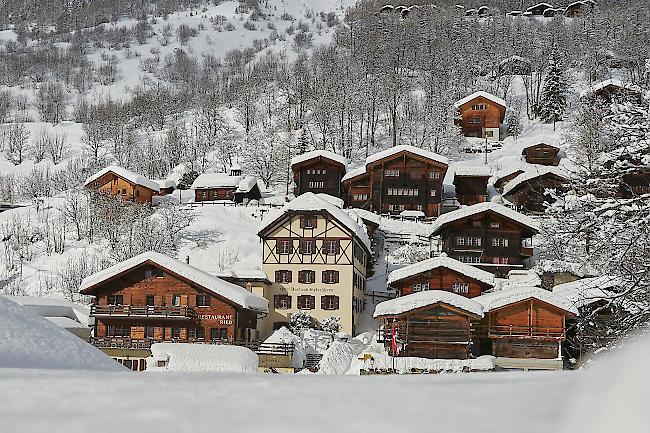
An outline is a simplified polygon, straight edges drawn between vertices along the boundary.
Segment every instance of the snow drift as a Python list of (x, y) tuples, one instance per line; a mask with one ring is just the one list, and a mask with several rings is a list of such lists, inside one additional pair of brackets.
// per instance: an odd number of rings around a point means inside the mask
[[(152, 357), (147, 359), (147, 371), (181, 371), (185, 372), (192, 371), (196, 372), (203, 371), (237, 373), (258, 373), (259, 357), (249, 349), (241, 346), (219, 345), (207, 345), (183, 343), (156, 343), (151, 346)], [(158, 367), (158, 360), (166, 363), (165, 367)]]

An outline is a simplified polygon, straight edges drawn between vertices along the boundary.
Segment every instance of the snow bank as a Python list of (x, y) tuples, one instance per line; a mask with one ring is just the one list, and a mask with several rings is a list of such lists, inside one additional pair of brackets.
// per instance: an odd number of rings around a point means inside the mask
[[(147, 371), (176, 371), (191, 372), (206, 371), (236, 373), (258, 373), (259, 357), (249, 349), (241, 346), (177, 343), (156, 343), (151, 346), (152, 357), (147, 358)], [(157, 366), (158, 361), (166, 361), (166, 367)]]
[(393, 271), (389, 274), (387, 283), (390, 284), (439, 268), (445, 268), (492, 286), (494, 286), (495, 282), (494, 275), (488, 272), (482, 270), (449, 257), (440, 256), (438, 257), (430, 258)]
[(119, 370), (123, 368), (105, 354), (73, 334), (0, 295), (0, 368), (17, 368), (109, 370)]
[(127, 169), (115, 165), (111, 165), (103, 169), (86, 179), (84, 186), (87, 186), (96, 180), (108, 173), (113, 173), (118, 176), (129, 181), (130, 182), (137, 185), (143, 186), (154, 191), (158, 192), (160, 188), (158, 183)]
[(178, 275), (199, 285), (204, 288), (245, 308), (264, 312), (268, 311), (268, 300), (258, 295), (252, 293), (237, 285), (230, 283), (187, 264), (165, 255), (161, 253), (150, 251), (121, 262), (87, 277), (81, 282), (80, 292), (85, 293), (96, 285), (137, 266), (149, 262)]
[(79, 305), (62, 298), (48, 297), (24, 296), (7, 296), (7, 298), (16, 303), (25, 307), (29, 310), (42, 317), (64, 317), (78, 322), (85, 327), (87, 325), (90, 314), (90, 309), (81, 305)]
[(324, 354), (319, 365), (319, 373), (330, 375), (341, 375), (346, 373), (350, 367), (351, 362), (357, 357), (352, 345), (341, 341), (334, 341)]
[(483, 318), (483, 309), (480, 303), (473, 300), (450, 292), (439, 290), (430, 290), (406, 295), (379, 303), (375, 308), (374, 317), (397, 315), (402, 314), (420, 308), (439, 303), (446, 304)]
[(303, 347), (301, 339), (284, 326), (273, 332), (263, 343), (282, 344), (294, 343), (294, 350), (292, 358), (292, 367), (297, 368), (302, 368), (306, 359), (306, 352)]
[[(452, 372), (475, 371), (490, 371), (495, 369), (496, 357), (489, 355), (484, 355), (474, 359), (432, 359), (413, 357), (396, 357), (394, 365), (398, 373), (409, 373), (412, 369), (436, 372)], [(373, 354), (372, 360), (365, 361), (362, 368), (369, 369), (385, 370), (393, 368), (393, 358), (387, 355), (379, 354)]]
[(570, 300), (565, 297), (537, 287), (520, 286), (481, 295), (472, 299), (481, 304), (485, 313), (501, 308), (505, 306), (529, 299), (533, 298), (574, 314), (579, 315), (578, 311), (575, 305)]

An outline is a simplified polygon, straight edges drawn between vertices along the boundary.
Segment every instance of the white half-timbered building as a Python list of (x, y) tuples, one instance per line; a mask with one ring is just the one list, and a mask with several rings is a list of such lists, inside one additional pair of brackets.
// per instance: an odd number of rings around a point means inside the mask
[(300, 196), (283, 207), (265, 218), (258, 234), (263, 242), (263, 262), (262, 267), (272, 284), (264, 288), (264, 296), (270, 301), (269, 314), (263, 321), (260, 331), (263, 336), (289, 323), (292, 314), (305, 309), (315, 321), (320, 322), (327, 317), (336, 316), (340, 318), (341, 331), (354, 335), (363, 307), (363, 295), (366, 283), (366, 274), (370, 259), (370, 241), (366, 233), (363, 221), (354, 219), (346, 212), (328, 200), (309, 192)]

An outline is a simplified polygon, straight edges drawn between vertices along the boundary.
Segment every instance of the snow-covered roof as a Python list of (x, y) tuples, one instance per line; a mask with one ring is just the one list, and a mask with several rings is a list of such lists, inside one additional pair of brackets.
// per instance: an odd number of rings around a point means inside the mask
[(453, 167), (454, 175), (460, 177), (491, 177), (491, 167), (484, 165), (458, 165)]
[(545, 6), (548, 8), (553, 8), (553, 6), (547, 3), (539, 3), (537, 4), (527, 8), (526, 11), (531, 11), (539, 7)]
[(260, 225), (259, 232), (263, 231), (271, 225), (284, 214), (288, 212), (326, 212), (345, 227), (370, 251), (371, 249), (371, 243), (365, 231), (365, 227), (352, 218), (346, 211), (334, 205), (328, 201), (311, 192), (306, 192), (285, 205), (277, 212), (269, 212)]
[(505, 177), (509, 177), (517, 172), (525, 172), (529, 168), (527, 164), (523, 164), (518, 165), (514, 164), (508, 165), (509, 166), (498, 171), (493, 175), (491, 179), (493, 184), (495, 184)]
[(624, 282), (621, 278), (614, 276), (601, 276), (599, 277), (581, 279), (575, 281), (557, 285), (553, 287), (553, 293), (565, 297), (570, 301), (578, 308), (585, 306), (604, 299), (610, 299), (615, 289), (620, 288)]
[(529, 217), (497, 203), (491, 202), (485, 202), (463, 207), (457, 210), (443, 214), (432, 223), (429, 231), (430, 235), (435, 235), (446, 225), (452, 222), (486, 212), (491, 211), (527, 227), (535, 231), (539, 231), (539, 226), (533, 219)]
[(540, 141), (536, 143), (527, 145), (522, 149), (522, 153), (526, 150), (539, 146), (546, 146), (554, 148), (559, 150), (560, 148), (557, 146)]
[(343, 156), (330, 151), (324, 150), (314, 150), (300, 155), (295, 156), (291, 160), (291, 166), (293, 166), (312, 159), (321, 158), (325, 158), (343, 165), (343, 166), (347, 168), (348, 159)]
[(161, 253), (150, 251), (118, 263), (83, 279), (79, 289), (83, 294), (95, 286), (122, 273), (147, 262), (151, 262), (204, 288), (244, 308), (264, 312), (268, 311), (268, 300), (258, 295), (249, 292), (237, 285), (228, 282), (192, 266)]
[(82, 323), (86, 327), (90, 313), (90, 309), (84, 306), (80, 305), (59, 297), (14, 296), (5, 296), (9, 299), (16, 303), (25, 307), (29, 310), (42, 317), (64, 317)]
[(472, 299), (482, 305), (485, 313), (513, 304), (529, 299), (533, 298), (576, 315), (578, 315), (578, 311), (571, 301), (564, 297), (546, 290), (536, 287), (518, 286), (511, 288), (483, 294)]
[(620, 89), (624, 89), (639, 93), (641, 92), (641, 88), (637, 86), (630, 83), (626, 84), (619, 79), (611, 78), (613, 79), (608, 79), (595, 84), (589, 87), (580, 93), (581, 98), (591, 95), (607, 87), (612, 86), (616, 87)]
[(366, 168), (365, 166), (361, 166), (356, 168), (349, 171), (343, 176), (342, 181), (343, 182), (349, 179), (362, 175), (366, 173)]
[(418, 156), (448, 165), (448, 158), (430, 151), (409, 145), (398, 145), (368, 156), (366, 159), (366, 165), (368, 165), (388, 157), (404, 152), (408, 152)]
[(454, 103), (454, 108), (459, 108), (463, 105), (479, 97), (482, 97), (491, 101), (503, 107), (507, 107), (506, 101), (496, 96), (484, 91), (477, 91), (461, 99)]
[[(377, 225), (380, 225), (381, 221), (381, 216), (373, 212), (364, 209), (356, 208), (345, 209), (349, 215), (352, 213), (364, 220), (365, 220)], [(354, 216), (353, 219), (357, 219)]]
[(253, 176), (231, 176), (225, 173), (207, 173), (198, 176), (192, 184), (191, 189), (231, 188), (236, 189), (236, 191), (245, 193), (250, 191), (257, 183), (257, 178)]
[(84, 186), (87, 186), (108, 173), (112, 173), (136, 185), (142, 186), (157, 192), (160, 190), (158, 183), (127, 169), (114, 165), (110, 165), (99, 171), (86, 179)]
[(427, 215), (422, 211), (416, 210), (402, 210), (399, 215), (402, 217), (409, 218), (423, 218)]
[(268, 276), (264, 271), (256, 269), (244, 270), (234, 270), (230, 269), (228, 270), (220, 271), (213, 274), (217, 277), (224, 279), (230, 279), (246, 281), (268, 281)]
[(536, 263), (535, 268), (542, 272), (550, 272), (554, 273), (563, 272), (568, 272), (581, 278), (590, 277), (595, 277), (599, 275), (599, 273), (591, 263), (581, 263), (571, 262), (564, 260), (553, 260), (541, 259)]
[(401, 268), (393, 271), (389, 274), (387, 282), (388, 285), (417, 275), (426, 272), (439, 268), (446, 268), (494, 287), (495, 280), (493, 274), (482, 270), (449, 257), (440, 256), (424, 260)]
[(75, 320), (68, 317), (52, 316), (54, 317), (42, 317), (45, 319), (65, 329), (80, 329), (89, 330), (88, 324), (83, 324)]
[(520, 185), (524, 183), (549, 174), (552, 174), (564, 179), (568, 179), (567, 174), (560, 169), (550, 166), (544, 166), (542, 167), (535, 167), (535, 169), (529, 170), (522, 173), (517, 176), (507, 183), (503, 190), (503, 194), (504, 198)]
[(258, 179), (256, 177), (252, 176), (243, 176), (240, 181), (236, 192), (247, 193), (251, 191), (258, 183)]
[(326, 201), (327, 201), (337, 207), (342, 209), (344, 206), (344, 202), (341, 198), (335, 197), (331, 195), (322, 193), (316, 193), (317, 197), (318, 197)]
[(375, 308), (373, 317), (390, 316), (403, 314), (416, 309), (439, 303), (443, 303), (467, 312), (479, 317), (483, 317), (483, 309), (481, 304), (473, 300), (447, 291), (437, 290), (431, 290), (411, 294), (392, 299), (379, 303)]

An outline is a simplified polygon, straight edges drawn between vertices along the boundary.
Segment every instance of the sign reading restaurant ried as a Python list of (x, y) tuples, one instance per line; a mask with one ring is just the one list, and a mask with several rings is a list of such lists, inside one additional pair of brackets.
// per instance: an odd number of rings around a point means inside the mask
[(220, 325), (233, 325), (234, 321), (233, 315), (227, 314), (228, 315), (218, 314), (207, 314), (205, 315), (200, 315), (198, 316), (200, 320), (216, 320), (218, 321)]

